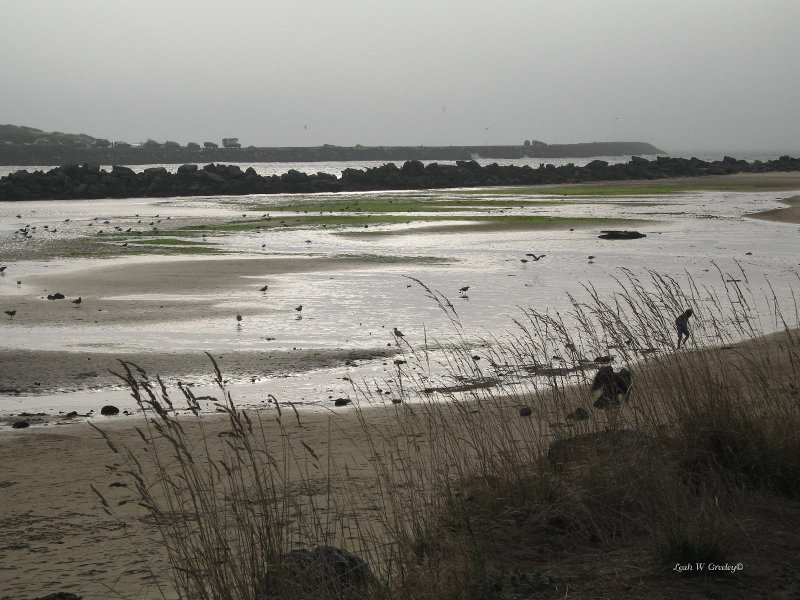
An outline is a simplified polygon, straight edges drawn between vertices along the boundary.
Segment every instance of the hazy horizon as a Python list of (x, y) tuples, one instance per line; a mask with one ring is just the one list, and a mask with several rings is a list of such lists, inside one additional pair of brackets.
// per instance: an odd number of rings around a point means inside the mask
[(800, 40), (793, 30), (800, 19), (800, 4), (786, 0), (736, 4), (720, 1), (654, 3), (628, 0), (556, 2), (535, 1), (382, 3), (357, 0), (345, 4), (309, 0), (290, 3), (235, 0), (221, 5), (202, 0), (102, 2), (98, 0), (21, 2), (1, 0), (0, 49), (7, 58), (0, 122), (138, 143), (147, 139), (199, 143), (237, 136), (244, 146), (510, 145), (533, 139), (551, 143), (646, 141), (669, 153), (800, 153), (800, 124), (794, 115), (800, 102)]

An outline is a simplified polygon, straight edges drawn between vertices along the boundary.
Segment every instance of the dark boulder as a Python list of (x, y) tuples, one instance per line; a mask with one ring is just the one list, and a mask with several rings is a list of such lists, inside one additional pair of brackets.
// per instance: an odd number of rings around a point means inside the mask
[(531, 416), (532, 414), (532, 410), (530, 407), (524, 406), (519, 409), (519, 415), (523, 417)]
[(616, 240), (629, 240), (642, 238), (646, 237), (646, 235), (636, 231), (608, 230), (604, 231), (601, 231), (601, 235), (597, 236), (601, 239)]
[(165, 167), (152, 167), (144, 169), (143, 173), (149, 176), (154, 177), (163, 176), (167, 176), (170, 174)]
[(589, 418), (589, 412), (585, 408), (581, 407), (577, 407), (574, 411), (566, 415), (568, 419), (575, 420), (585, 420)]
[(26, 420), (19, 420), (21, 421), (16, 421), (10, 426), (14, 429), (18, 429), (27, 428), (30, 426), (30, 422)]
[(114, 165), (111, 170), (112, 175), (118, 176), (131, 177), (135, 177), (136, 175), (135, 171), (129, 167)]
[(178, 173), (193, 173), (199, 170), (197, 164), (184, 164), (179, 166), (177, 170)]
[(339, 398), (335, 399), (334, 404), (336, 406), (345, 406), (351, 403), (351, 399), (347, 398)]
[(267, 575), (256, 596), (259, 600), (269, 600), (288, 597), (299, 594), (303, 597), (310, 597), (352, 599), (372, 597), (371, 592), (375, 590), (377, 581), (368, 564), (360, 557), (346, 550), (331, 546), (321, 546), (311, 550), (295, 550), (284, 556), (279, 567)]
[(101, 408), (100, 414), (106, 416), (111, 416), (118, 415), (120, 411), (118, 408), (112, 405), (106, 405)]
[(57, 300), (64, 299), (66, 295), (56, 292), (58, 293), (53, 294), (49, 294), (47, 297), (48, 300)]
[(59, 592), (55, 593), (49, 594), (48, 595), (33, 599), (35, 600), (82, 600), (83, 596), (78, 596), (72, 593), (66, 592)]

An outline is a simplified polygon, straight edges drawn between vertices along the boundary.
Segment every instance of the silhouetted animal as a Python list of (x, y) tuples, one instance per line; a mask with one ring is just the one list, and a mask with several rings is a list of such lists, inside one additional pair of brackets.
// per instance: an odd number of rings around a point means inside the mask
[(14, 315), (18, 312), (15, 310), (4, 310), (5, 314), (9, 315), (9, 317), (13, 320)]
[(611, 366), (604, 366), (599, 369), (595, 376), (590, 388), (593, 391), (600, 390), (601, 394), (594, 403), (594, 407), (604, 409), (610, 406), (618, 407), (621, 403), (620, 396), (622, 396), (622, 400), (628, 401), (630, 397), (630, 392), (632, 384), (632, 375), (630, 371), (624, 368), (620, 369), (617, 373)]

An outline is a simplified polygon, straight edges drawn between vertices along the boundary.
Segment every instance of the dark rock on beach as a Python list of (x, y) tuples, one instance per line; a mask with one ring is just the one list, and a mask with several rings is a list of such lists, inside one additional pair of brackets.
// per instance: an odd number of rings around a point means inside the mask
[[(748, 162), (727, 157), (721, 161), (708, 162), (695, 158), (688, 159), (659, 156), (654, 161), (635, 156), (628, 162), (612, 165), (598, 159), (582, 167), (571, 164), (559, 166), (542, 163), (538, 167), (491, 164), (483, 167), (474, 160), (456, 160), (454, 164), (423, 163), (419, 160), (408, 160), (400, 166), (391, 163), (364, 169), (345, 169), (340, 177), (324, 173), (306, 174), (292, 169), (282, 175), (260, 176), (251, 167), (244, 171), (236, 165), (210, 163), (200, 167), (195, 164), (183, 164), (173, 174), (162, 167), (153, 167), (137, 173), (126, 167), (114, 166), (109, 172), (94, 163), (64, 165), (47, 171), (17, 171), (0, 179), (0, 201), (60, 199), (197, 196), (296, 193), (338, 192), (465, 187), (562, 184), (714, 175), (787, 171), (800, 171), (800, 158), (784, 156), (777, 160)], [(628, 237), (606, 239), (634, 239)], [(238, 161), (244, 158), (230, 156)]]
[(636, 231), (607, 230), (602, 232), (598, 237), (601, 239), (616, 240), (632, 240), (646, 237), (646, 235)]
[(106, 416), (110, 416), (119, 415), (120, 409), (112, 405), (106, 405), (101, 408), (100, 414)]
[(30, 426), (30, 422), (26, 420), (19, 420), (21, 421), (16, 421), (10, 426), (14, 429), (18, 429), (27, 428)]
[(278, 572), (269, 573), (256, 596), (259, 600), (277, 599), (290, 592), (305, 594), (319, 594), (315, 597), (356, 598), (369, 597), (369, 593), (376, 586), (376, 580), (368, 564), (360, 557), (346, 550), (331, 546), (321, 546), (311, 550), (295, 550), (284, 556)]
[(33, 600), (82, 600), (83, 596), (78, 596), (72, 593), (66, 592), (59, 592), (53, 593), (37, 598)]

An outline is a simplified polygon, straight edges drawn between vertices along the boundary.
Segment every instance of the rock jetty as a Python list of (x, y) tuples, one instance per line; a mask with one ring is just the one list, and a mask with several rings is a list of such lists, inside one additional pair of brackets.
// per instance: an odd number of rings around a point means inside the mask
[(785, 171), (800, 171), (800, 159), (784, 156), (776, 160), (747, 162), (730, 157), (710, 162), (698, 159), (660, 157), (650, 160), (634, 156), (628, 163), (613, 164), (597, 159), (584, 166), (541, 164), (537, 169), (530, 166), (502, 166), (495, 163), (483, 167), (475, 161), (458, 161), (454, 164), (424, 163), (415, 160), (407, 161), (400, 167), (391, 162), (378, 167), (361, 169), (345, 169), (340, 177), (325, 173), (307, 174), (292, 169), (282, 175), (260, 176), (253, 168), (241, 169), (238, 165), (210, 164), (201, 167), (195, 164), (184, 164), (173, 173), (162, 167), (148, 168), (138, 173), (126, 166), (113, 166), (109, 171), (92, 164), (60, 166), (45, 172), (21, 170), (0, 179), (0, 201), (62, 199), (117, 198), (336, 192), (499, 186), (518, 186), (630, 180), (654, 180), (662, 178)]

